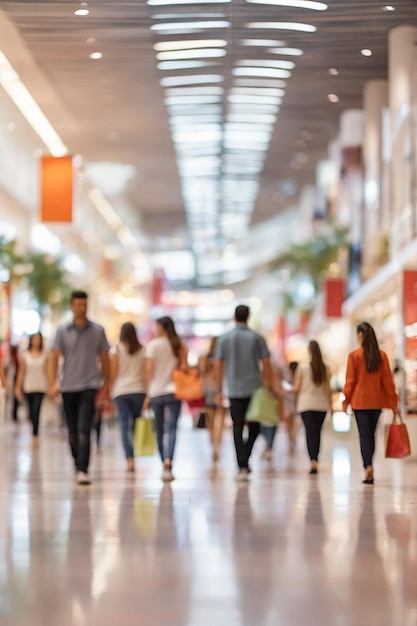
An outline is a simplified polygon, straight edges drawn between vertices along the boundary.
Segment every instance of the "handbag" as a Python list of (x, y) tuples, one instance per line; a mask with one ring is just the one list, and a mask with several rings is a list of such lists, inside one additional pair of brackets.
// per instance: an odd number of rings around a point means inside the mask
[(207, 427), (207, 415), (205, 411), (201, 411), (199, 414), (199, 415), (196, 426), (197, 429), (206, 429)]
[[(411, 454), (409, 437), (407, 427), (402, 418), (401, 415), (394, 412), (392, 424), (386, 426), (387, 434), (385, 457), (388, 458), (403, 458)], [(398, 416), (400, 423), (396, 422)]]
[(278, 425), (278, 400), (268, 389), (261, 387), (256, 390), (252, 395), (245, 418), (247, 422), (258, 422), (265, 425), (274, 426)]
[(151, 417), (141, 417), (136, 419), (135, 423), (134, 438), (134, 456), (153, 456), (156, 448), (156, 440), (154, 428), (154, 419)]
[(200, 377), (197, 369), (193, 368), (192, 369), (184, 370), (176, 369), (173, 373), (173, 378), (175, 386), (175, 397), (180, 400), (189, 401), (204, 400), (204, 393)]

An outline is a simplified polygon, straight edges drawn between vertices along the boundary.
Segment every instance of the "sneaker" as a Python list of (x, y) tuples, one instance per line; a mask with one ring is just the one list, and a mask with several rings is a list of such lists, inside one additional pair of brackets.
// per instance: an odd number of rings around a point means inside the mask
[(249, 478), (249, 473), (248, 469), (244, 468), (240, 468), (236, 477), (236, 481), (239, 482), (247, 482)]
[(173, 477), (172, 471), (170, 467), (164, 467), (161, 478), (163, 482), (170, 482), (174, 480), (174, 475)]
[(77, 473), (77, 483), (80, 485), (89, 485), (91, 484), (91, 480), (89, 478), (86, 473), (79, 471)]

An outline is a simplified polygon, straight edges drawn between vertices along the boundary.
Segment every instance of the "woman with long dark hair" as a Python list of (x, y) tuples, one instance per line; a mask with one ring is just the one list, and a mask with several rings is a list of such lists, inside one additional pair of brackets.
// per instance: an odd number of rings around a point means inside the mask
[(387, 408), (398, 411), (398, 399), (393, 378), (386, 353), (379, 349), (378, 342), (373, 328), (368, 322), (361, 322), (357, 327), (357, 336), (359, 347), (349, 354), (347, 366), (346, 381), (343, 391), (345, 398), (343, 405), (345, 412), (350, 404), (355, 416), (358, 427), (362, 457), (365, 470), (364, 484), (374, 484), (373, 459), (375, 448), (375, 434), (378, 421), (382, 408)]
[(121, 426), (121, 436), (127, 462), (127, 471), (134, 472), (134, 460), (133, 439), (136, 419), (142, 415), (142, 409), (146, 394), (145, 357), (144, 350), (138, 339), (135, 327), (132, 323), (128, 322), (122, 325), (118, 345), (111, 355), (111, 389)]
[(23, 353), (22, 357), (19, 361), (19, 367), (16, 381), (15, 394), (19, 402), (23, 402), (25, 397), (27, 401), (30, 419), (32, 424), (33, 436), (33, 446), (37, 448), (39, 440), (38, 437), (41, 406), (45, 394), (47, 390), (47, 355), (43, 347), (43, 339), (42, 334), (38, 332), (29, 337), (28, 349)]
[(295, 373), (295, 380), (293, 388), (293, 392), (297, 394), (297, 409), (300, 414), (305, 427), (307, 446), (311, 462), (310, 474), (318, 474), (318, 459), (321, 441), (321, 431), (327, 413), (331, 408), (330, 372), (323, 360), (319, 344), (315, 340), (311, 340), (308, 349), (310, 362), (299, 365)]
[(155, 416), (158, 448), (163, 465), (162, 481), (173, 481), (172, 466), (176, 440), (177, 426), (181, 408), (181, 401), (176, 399), (173, 375), (175, 368), (186, 368), (186, 348), (176, 331), (172, 318), (165, 316), (158, 319), (156, 323), (158, 336), (149, 342), (146, 352), (146, 364), (147, 398), (145, 402), (146, 407), (150, 404)]

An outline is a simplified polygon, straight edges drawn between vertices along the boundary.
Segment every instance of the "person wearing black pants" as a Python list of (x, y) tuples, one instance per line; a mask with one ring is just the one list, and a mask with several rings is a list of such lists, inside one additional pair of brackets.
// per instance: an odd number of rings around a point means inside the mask
[(248, 462), (252, 451), (253, 446), (260, 432), (260, 422), (247, 422), (248, 436), (245, 441), (243, 435), (244, 430), (246, 413), (250, 402), (251, 396), (244, 398), (230, 398), (230, 412), (233, 424), (233, 433), (238, 465), (239, 469), (249, 470)]
[(365, 469), (373, 464), (373, 458), (375, 451), (375, 434), (379, 418), (381, 413), (381, 409), (355, 409), (354, 412), (358, 428), (360, 441), (360, 446), (364, 467)]
[(43, 398), (47, 389), (47, 363), (48, 359), (46, 351), (43, 348), (43, 339), (41, 333), (36, 333), (29, 338), (28, 349), (23, 353), (19, 363), (15, 389), (15, 397), (22, 403), (26, 397), (29, 411), (29, 417), (32, 423), (33, 433), (33, 437), (32, 444), (35, 449), (39, 443), (38, 435), (40, 414)]
[(63, 392), (62, 394), (65, 413), (67, 421), (69, 440), (71, 451), (77, 471), (87, 474), (90, 454), (91, 431), (95, 414), (95, 402), (98, 390), (96, 389), (86, 389), (78, 392)]
[(26, 399), (28, 404), (29, 414), (33, 429), (33, 437), (36, 438), (38, 437), (40, 413), (42, 401), (45, 394), (40, 392), (34, 392), (32, 393), (26, 393)]
[(346, 411), (350, 405), (355, 415), (359, 431), (360, 445), (365, 473), (364, 484), (374, 485), (373, 457), (375, 450), (375, 434), (382, 407), (398, 411), (398, 398), (387, 355), (380, 348), (373, 327), (367, 322), (361, 322), (357, 327), (357, 338), (359, 347), (349, 354), (346, 375), (346, 381), (343, 391), (345, 398), (342, 408)]
[(226, 374), (232, 421), (238, 469), (237, 481), (247, 481), (250, 470), (249, 461), (253, 446), (260, 431), (260, 423), (247, 423), (248, 437), (245, 441), (243, 435), (246, 414), (252, 394), (263, 384), (272, 391), (273, 387), (273, 377), (269, 351), (264, 338), (250, 329), (247, 324), (250, 312), (248, 306), (240, 305), (235, 308), (235, 328), (219, 338), (216, 348), (215, 363), (216, 405), (222, 407), (223, 403), (222, 389), (224, 376)]
[(300, 365), (296, 370), (293, 391), (297, 397), (297, 409), (301, 416), (305, 427), (307, 447), (311, 462), (310, 474), (318, 474), (318, 459), (320, 448), (322, 427), (327, 413), (331, 408), (330, 372), (323, 360), (319, 344), (314, 340), (309, 343), (309, 362)]
[(320, 448), (322, 427), (326, 416), (326, 411), (301, 411), (301, 417), (305, 427), (307, 447), (311, 462), (317, 464)]

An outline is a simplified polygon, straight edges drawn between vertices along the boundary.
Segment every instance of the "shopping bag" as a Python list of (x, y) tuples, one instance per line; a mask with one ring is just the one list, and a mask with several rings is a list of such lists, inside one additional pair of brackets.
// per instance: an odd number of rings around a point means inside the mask
[(258, 388), (252, 395), (246, 415), (246, 422), (258, 422), (265, 425), (275, 426), (278, 422), (278, 400), (267, 388)]
[(196, 428), (199, 429), (206, 429), (207, 427), (207, 415), (205, 411), (200, 411), (196, 425)]
[[(392, 423), (386, 426), (387, 434), (385, 457), (388, 458), (403, 458), (411, 454), (409, 438), (407, 427), (400, 414), (394, 413)], [(397, 423), (397, 418), (399, 418), (400, 423)]]
[(175, 397), (180, 400), (189, 401), (204, 400), (204, 393), (200, 377), (197, 369), (193, 368), (188, 370), (182, 370), (178, 369), (174, 370), (173, 377), (175, 388)]
[(134, 452), (135, 456), (151, 456), (155, 453), (156, 445), (156, 441), (154, 427), (154, 419), (150, 417), (141, 417), (136, 419), (134, 435)]

